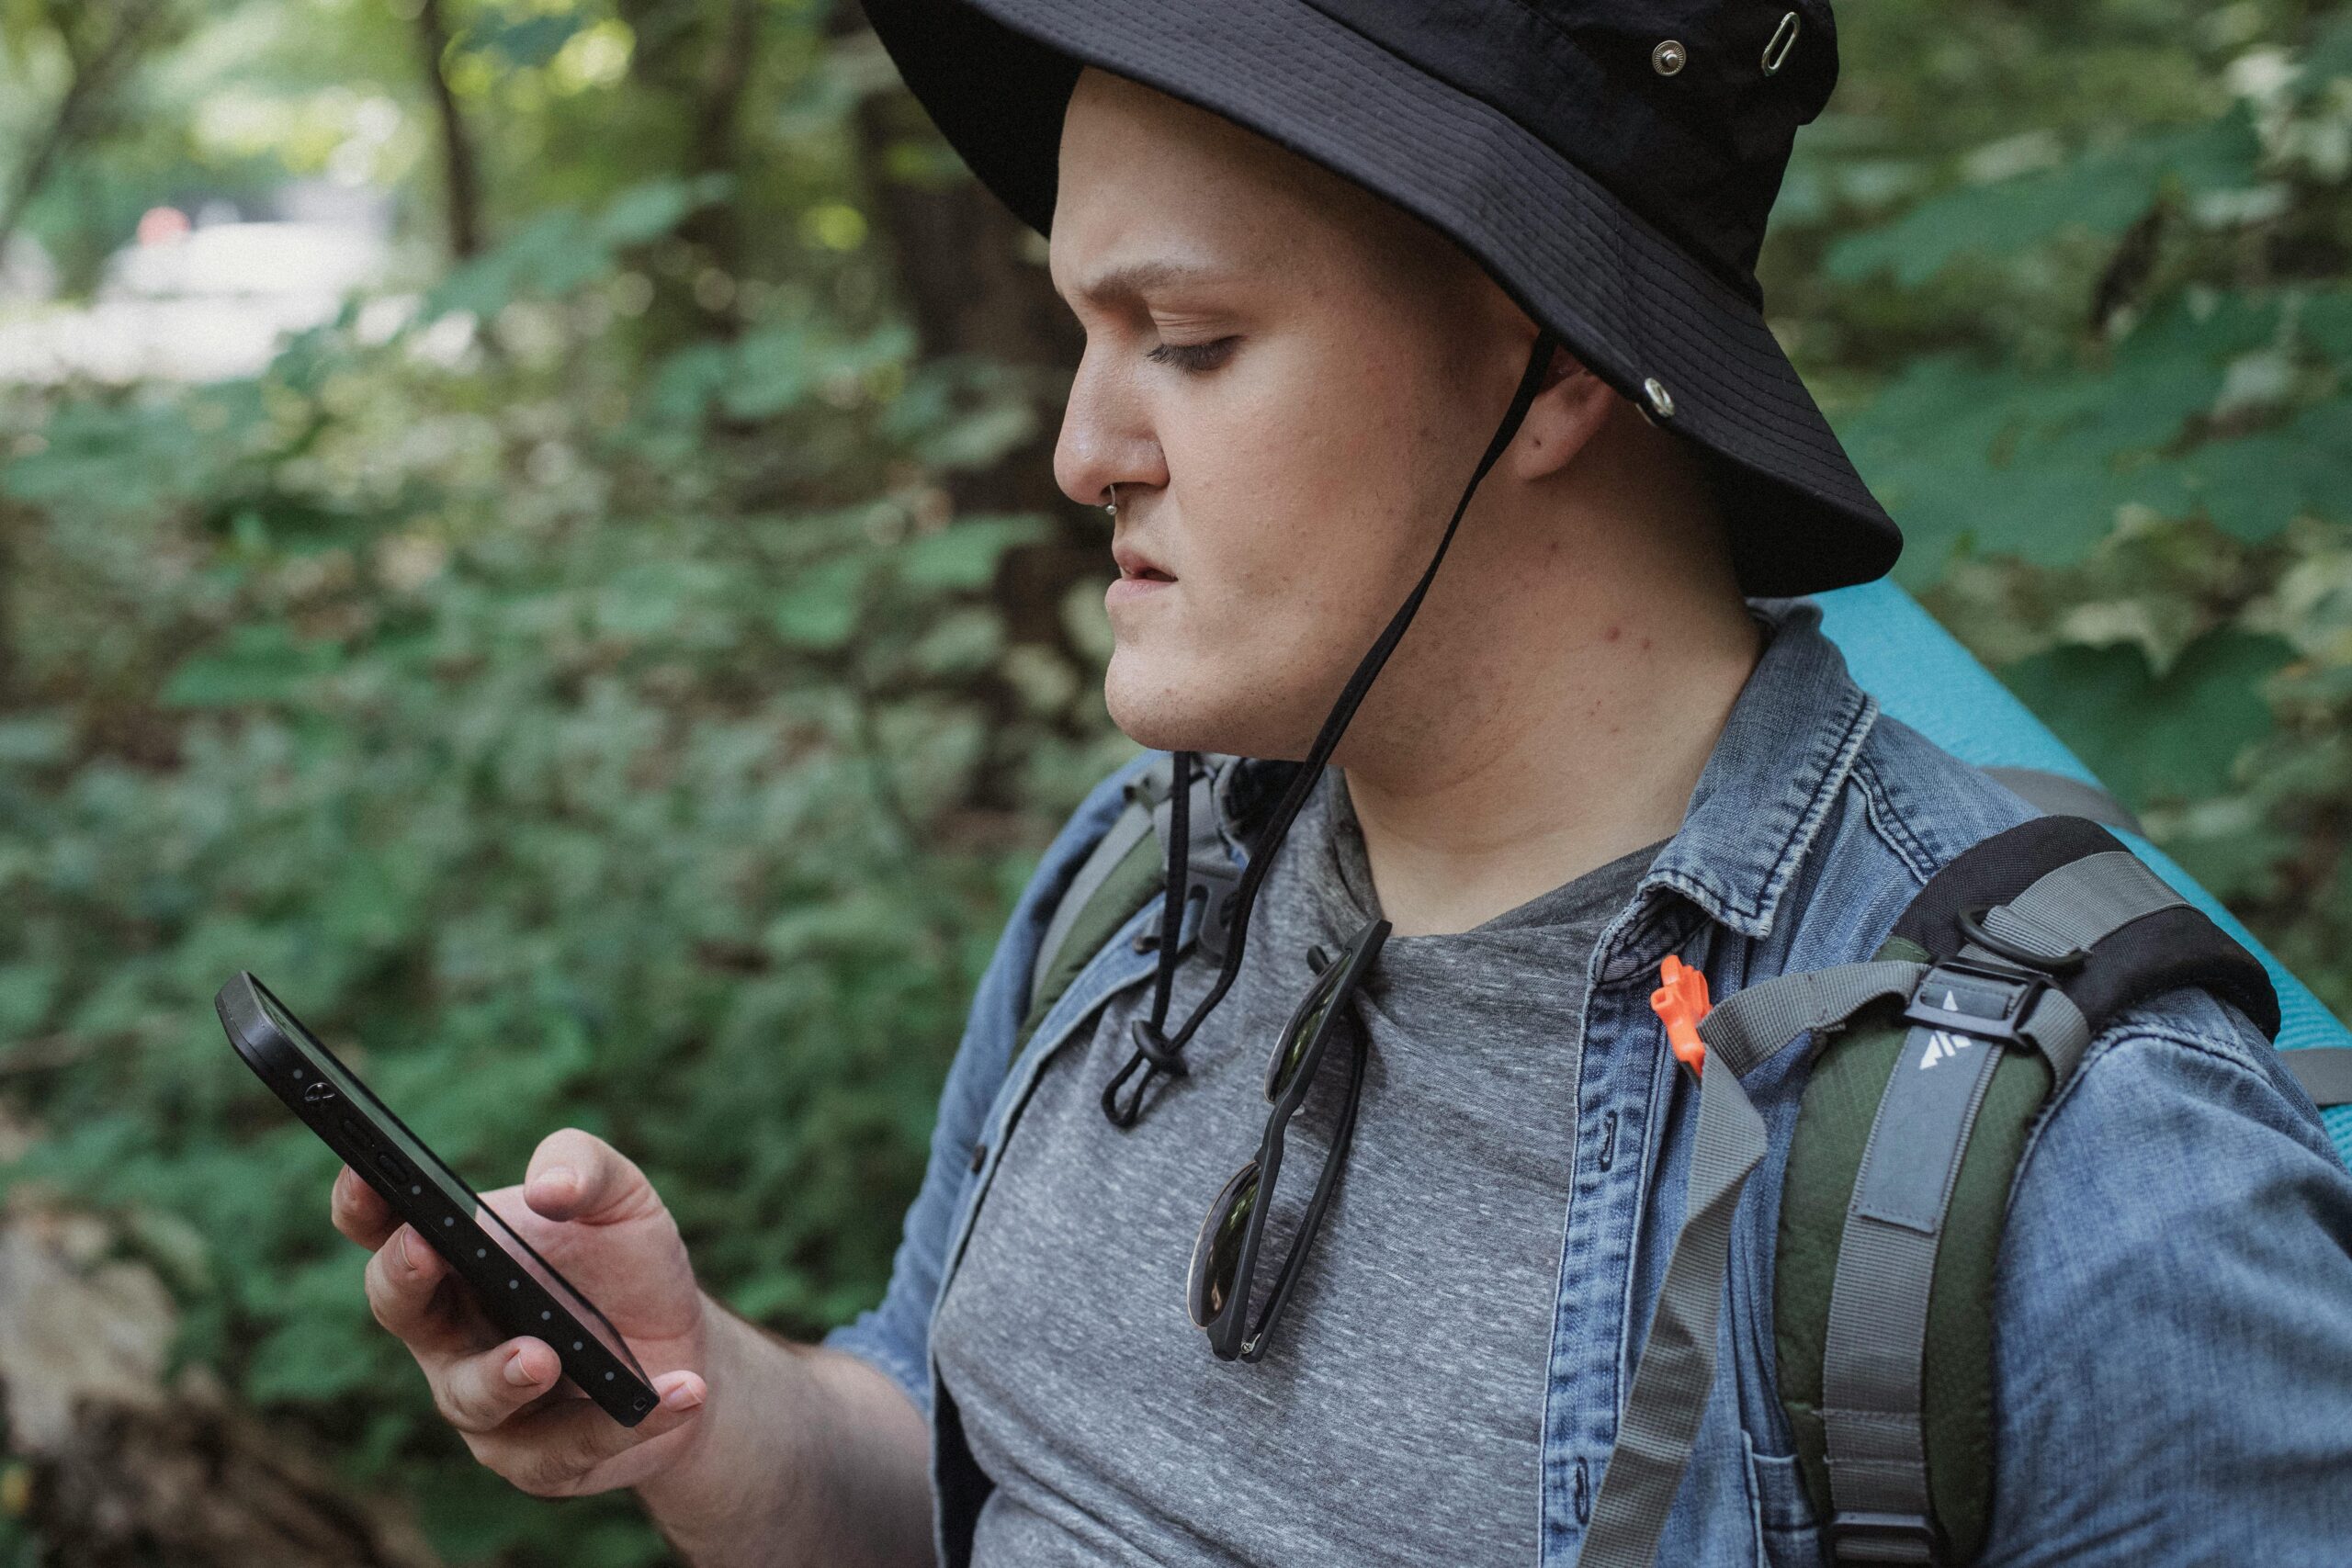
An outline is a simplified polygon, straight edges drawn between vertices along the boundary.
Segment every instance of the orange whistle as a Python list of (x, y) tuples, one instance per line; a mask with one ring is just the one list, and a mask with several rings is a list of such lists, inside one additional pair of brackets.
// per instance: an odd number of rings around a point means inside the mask
[(1697, 1028), (1712, 1008), (1704, 973), (1683, 964), (1678, 957), (1670, 954), (1662, 961), (1660, 975), (1662, 985), (1651, 994), (1651, 1007), (1666, 1026), (1669, 1046), (1676, 1057), (1697, 1077), (1702, 1072), (1706, 1051)]

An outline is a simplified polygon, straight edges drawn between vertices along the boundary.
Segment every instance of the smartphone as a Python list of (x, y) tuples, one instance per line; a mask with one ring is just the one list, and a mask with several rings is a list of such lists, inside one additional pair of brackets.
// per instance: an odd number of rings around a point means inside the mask
[(249, 1068), (441, 1254), (473, 1290), (488, 1315), (506, 1336), (532, 1335), (553, 1346), (571, 1383), (624, 1427), (635, 1427), (658, 1402), (644, 1371), (604, 1314), (549, 1265), (400, 1120), (250, 972), (242, 972), (218, 990), (214, 1006), (231, 1043)]

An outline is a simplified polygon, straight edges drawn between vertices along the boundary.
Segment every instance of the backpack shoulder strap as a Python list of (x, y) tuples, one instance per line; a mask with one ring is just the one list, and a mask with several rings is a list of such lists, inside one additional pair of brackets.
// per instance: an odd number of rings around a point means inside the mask
[(1980, 770), (2030, 804), (2046, 814), (2075, 816), (2145, 837), (2147, 831), (2134, 814), (2109, 790), (2087, 780), (2041, 769), (1988, 764)]
[[(1033, 963), (1028, 1005), (1016, 1043), (1016, 1052), (1102, 945), (1164, 886), (1174, 758), (1162, 754), (1126, 784), (1126, 806), (1080, 867), (1057, 901)], [(1233, 756), (1204, 753), (1191, 784), (1187, 897), (1201, 889), (1208, 902), (1197, 936), (1203, 953), (1213, 960), (1223, 959), (1227, 899), (1240, 874), (1214, 828), (1216, 787)]]
[(1990, 1290), (2008, 1189), (2030, 1123), (2099, 1028), (2125, 1006), (2174, 986), (2201, 985), (2232, 1000), (2275, 1038), (2278, 1006), (2261, 964), (2093, 822), (2045, 816), (2018, 825), (1959, 856), (1922, 889), (1872, 963), (1766, 980), (1724, 998), (1697, 1026), (1705, 1058), (1689, 1197), (1584, 1545), (1588, 1568), (1646, 1568), (1682, 1475), (1712, 1381), (1732, 1209), (1768, 1144), (1737, 1077), (1808, 1030), (1815, 1054), (1789, 1154), (1775, 1253), (1774, 1322), (1781, 1398), (1795, 1435), (1801, 1466), (1838, 1562), (1963, 1562), (1981, 1551), (1990, 1506)]
[(1991, 838), (1953, 861), (1914, 898), (1887, 945), (1926, 964), (1905, 1002), (1860, 1021), (1819, 1063), (1806, 1089), (1785, 1178), (1776, 1256), (1775, 1332), (1782, 1396), (1836, 1562), (1966, 1562), (1981, 1551), (1989, 1519), (1992, 1472), (1991, 1323), (1993, 1276), (2010, 1184), (2032, 1121), (2074, 1071), (2089, 1039), (2127, 1006), (2177, 986), (2200, 986), (2235, 1003), (2269, 1035), (2279, 1026), (2277, 1001), (2260, 964), (2102, 829), (2080, 818), (2040, 818)]
[(2316, 1106), (2324, 1110), (2352, 1103), (2352, 1047), (2306, 1047), (2278, 1052), (2278, 1061), (2294, 1076)]

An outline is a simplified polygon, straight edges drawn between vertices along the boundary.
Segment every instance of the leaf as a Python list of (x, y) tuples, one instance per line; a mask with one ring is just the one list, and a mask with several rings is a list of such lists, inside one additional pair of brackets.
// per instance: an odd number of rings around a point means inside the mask
[(1884, 269), (1902, 286), (1916, 288), (1962, 254), (1983, 253), (2013, 254), (2072, 231), (2113, 237), (2139, 219), (2167, 188), (2188, 195), (2241, 188), (2254, 182), (2260, 148), (2247, 110), (2241, 106), (2207, 125), (2140, 134), (2109, 148), (2086, 153), (2058, 168), (1959, 188), (1923, 200), (1893, 222), (1846, 237), (1829, 247), (1825, 270), (1835, 279), (1852, 283)]
[(2263, 437), (2179, 447), (2190, 420), (2219, 398), (2231, 360), (2274, 339), (2283, 306), (2277, 300), (2228, 298), (2203, 313), (2178, 297), (2165, 302), (2115, 348), (2112, 362), (2038, 373), (1944, 355), (1918, 361), (1838, 426), (1858, 468), (1905, 531), (1908, 542), (1897, 570), (1907, 582), (1931, 582), (1960, 547), (2050, 565), (2077, 561), (2113, 529), (2120, 508), (2136, 504), (2170, 517), (2210, 509), (2221, 525), (2251, 538), (2264, 536), (2285, 522), (2306, 493), (2324, 492), (2343, 462), (2330, 452), (2326, 418)]
[(2066, 647), (2019, 661), (1997, 671), (2010, 689), (2076, 750), (2106, 784), (2136, 809), (2164, 801), (2196, 800), (2221, 793), (2240, 751), (2269, 732), (2270, 710), (2253, 694), (2261, 682), (2292, 658), (2292, 649), (2278, 638), (2223, 629), (2193, 642), (2163, 677), (2154, 677), (2136, 646)]
[(989, 586), (1002, 555), (1011, 548), (1041, 540), (1050, 529), (1046, 519), (1033, 513), (1004, 516), (974, 516), (962, 518), (938, 532), (917, 536), (899, 547), (891, 561), (899, 580), (910, 588), (933, 590), (977, 590)]
[(299, 641), (282, 622), (268, 622), (234, 627), (220, 651), (197, 657), (178, 667), (165, 685), (160, 698), (164, 706), (187, 708), (230, 707), (291, 701), (302, 695), (314, 679), (338, 667), (343, 651), (335, 643)]
[(845, 645), (857, 625), (863, 586), (873, 563), (867, 559), (854, 558), (826, 563), (800, 572), (771, 609), (770, 623), (779, 637), (793, 646), (817, 650), (830, 650)]
[(513, 19), (493, 9), (467, 28), (455, 44), (458, 49), (492, 55), (503, 67), (530, 69), (545, 67), (586, 23), (577, 13), (539, 14)]
[(689, 178), (664, 178), (649, 181), (623, 189), (609, 199), (590, 226), (591, 235), (602, 245), (616, 250), (650, 242), (669, 234), (689, 213), (725, 198), (733, 186), (732, 176), (718, 172)]

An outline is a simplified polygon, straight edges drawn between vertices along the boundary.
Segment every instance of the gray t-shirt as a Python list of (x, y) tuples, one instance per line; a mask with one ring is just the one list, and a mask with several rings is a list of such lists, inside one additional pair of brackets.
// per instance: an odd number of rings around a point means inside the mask
[[(1353, 1145), (1303, 1273), (1261, 1362), (1218, 1361), (1184, 1306), (1190, 1254), (1208, 1205), (1255, 1150), (1267, 1118), (1262, 1073), (1278, 1032), (1315, 978), (1304, 956), (1312, 942), (1336, 953), (1378, 908), (1341, 772), (1328, 767), (1262, 884), (1235, 986), (1186, 1047), (1187, 1077), (1156, 1080), (1144, 1120), (1123, 1133), (1099, 1109), (1102, 1084), (1128, 1058), (1128, 1021), (1149, 1013), (1149, 983), (1111, 998), (1090, 1040), (1065, 1043), (1017, 1121), (932, 1333), (939, 1365), (977, 1461), (996, 1484), (978, 1522), (978, 1568), (1074, 1564), (1521, 1563), (1536, 1559), (1540, 1506), (1539, 1436), (1571, 1171), (1574, 1086), (1589, 952), (1662, 845), (1627, 855), (1463, 933), (1390, 937), (1367, 976), (1353, 1026), (1368, 1029), (1368, 1062)], [(1344, 1039), (1336, 1040), (1288, 1136), (1258, 1286), (1261, 1302), (1330, 1143), (1348, 1076)], [(1170, 1030), (1211, 987), (1216, 967), (1193, 952), (1174, 976)]]

